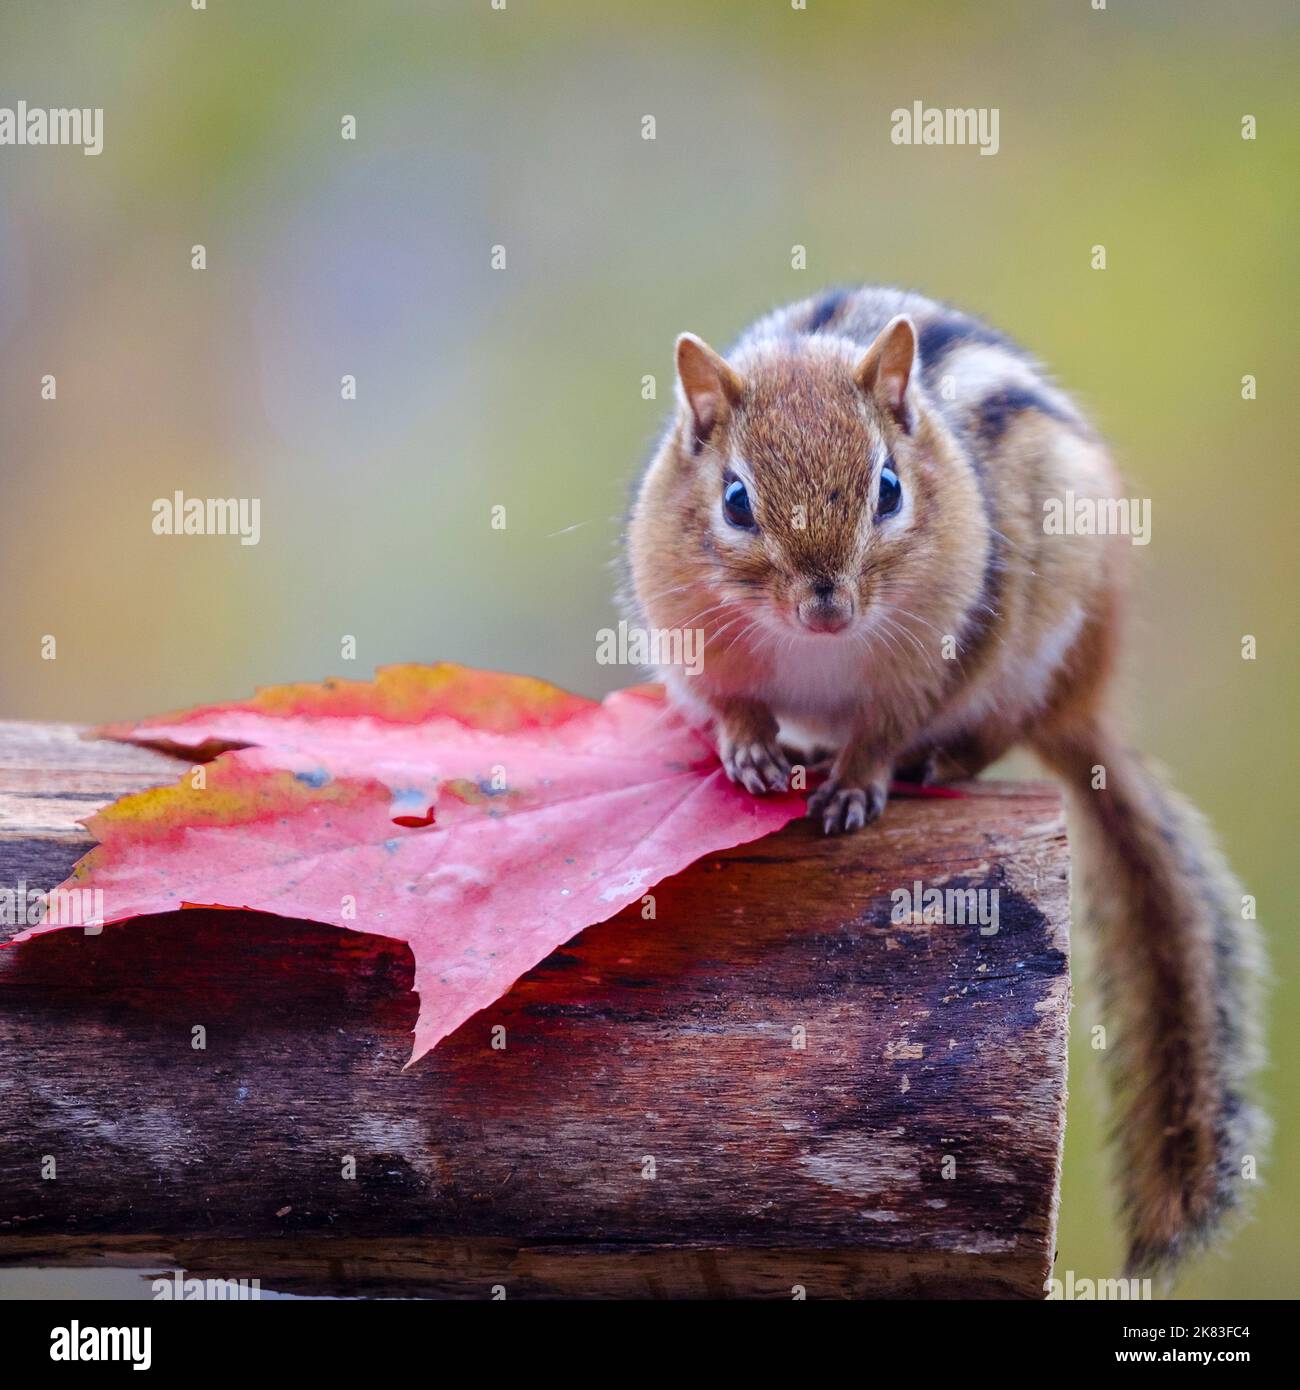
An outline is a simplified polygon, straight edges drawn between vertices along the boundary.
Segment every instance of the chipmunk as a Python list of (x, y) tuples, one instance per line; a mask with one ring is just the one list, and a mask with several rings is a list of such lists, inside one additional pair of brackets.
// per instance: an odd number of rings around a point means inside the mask
[(969, 778), (1016, 745), (1027, 745), (1068, 788), (1084, 916), (1098, 939), (1104, 1004), (1115, 1035), (1109, 1074), (1118, 1098), (1117, 1137), (1131, 1271), (1167, 1270), (1209, 1241), (1241, 1200), (1243, 1160), (1262, 1139), (1263, 1122), (1248, 1093), (1257, 1064), (1254, 940), (1241, 919), (1241, 892), (1199, 817), (1117, 733), (1111, 691), (1124, 615), (1125, 534), (1052, 534), (1044, 510), (1071, 493), (1075, 508), (1119, 498), (1120, 479), (1103, 443), (1073, 403), (1023, 350), (978, 320), (912, 292), (864, 287), (811, 297), (759, 320), (725, 358), (690, 333), (676, 340), (677, 410), (640, 484), (628, 530), (630, 576), (639, 620), (655, 628), (705, 631), (701, 672), (663, 671), (671, 696), (692, 719), (711, 728), (727, 775), (754, 794), (787, 787), (791, 736), (836, 748), (827, 778), (809, 797), (809, 812), (827, 833), (859, 830), (883, 813), (892, 777)]

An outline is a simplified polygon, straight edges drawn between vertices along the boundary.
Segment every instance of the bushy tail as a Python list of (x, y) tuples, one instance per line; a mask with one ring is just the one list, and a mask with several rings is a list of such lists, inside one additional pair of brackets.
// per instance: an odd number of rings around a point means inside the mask
[(1070, 787), (1078, 899), (1096, 939), (1123, 1202), (1129, 1243), (1130, 1273), (1162, 1272), (1209, 1242), (1252, 1187), (1251, 1155), (1257, 1157), (1268, 1127), (1250, 1099), (1250, 1079), (1261, 1058), (1257, 1035), (1261, 954), (1254, 922), (1243, 920), (1242, 893), (1203, 820), (1140, 756), (1091, 727), (1041, 738), (1037, 751)]

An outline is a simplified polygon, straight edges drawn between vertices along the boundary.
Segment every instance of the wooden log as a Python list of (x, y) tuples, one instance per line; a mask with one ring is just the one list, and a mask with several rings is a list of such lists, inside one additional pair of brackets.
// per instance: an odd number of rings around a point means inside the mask
[[(402, 943), (305, 922), (200, 909), (106, 927), (98, 936), (67, 929), (0, 952), (3, 1142), (0, 1154), (0, 1264), (116, 1264), (262, 1281), (263, 1287), (303, 1292), (535, 1296), (928, 1296), (1040, 1297), (1051, 1268), (1063, 1123), (1068, 1001), (1068, 858), (1060, 800), (1049, 786), (973, 784), (963, 799), (894, 799), (883, 821), (855, 838), (823, 839), (807, 824), (703, 861), (657, 889), (656, 921), (633, 909), (581, 933), (410, 1070), (404, 1070), (416, 1011), (411, 954)], [(73, 727), (0, 724), (0, 886), (53, 887), (91, 842), (75, 821), (125, 791), (174, 780), (183, 764), (151, 751), (79, 739)], [(894, 920), (892, 891), (916, 885), (996, 892), (997, 929)]]

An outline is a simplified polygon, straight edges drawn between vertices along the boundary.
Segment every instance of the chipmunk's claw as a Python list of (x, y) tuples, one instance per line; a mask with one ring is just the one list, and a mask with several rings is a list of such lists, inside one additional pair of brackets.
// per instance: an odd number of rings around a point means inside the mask
[(876, 785), (865, 787), (842, 787), (832, 780), (825, 783), (810, 796), (808, 803), (808, 817), (815, 820), (820, 819), (824, 834), (850, 833), (859, 830), (879, 817), (883, 811), (887, 800), (886, 788)]
[(761, 795), (770, 791), (784, 791), (788, 789), (790, 766), (777, 742), (755, 741), (727, 743), (719, 750), (727, 777), (754, 795)]

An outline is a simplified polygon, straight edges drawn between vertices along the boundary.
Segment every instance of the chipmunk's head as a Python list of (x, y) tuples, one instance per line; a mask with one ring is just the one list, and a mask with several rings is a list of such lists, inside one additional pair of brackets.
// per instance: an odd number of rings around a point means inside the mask
[(928, 414), (918, 386), (917, 333), (910, 318), (901, 315), (888, 323), (865, 353), (847, 339), (830, 337), (761, 340), (730, 363), (693, 335), (682, 335), (676, 346), (681, 413), (678, 465), (689, 481), (700, 563), (716, 593), (734, 600), (750, 599), (761, 630), (822, 637), (860, 633), (873, 623), (889, 623), (889, 608), (924, 600), (929, 582), (942, 584), (940, 531), (961, 521), (945, 481), (947, 455), (959, 450), (946, 428)]

